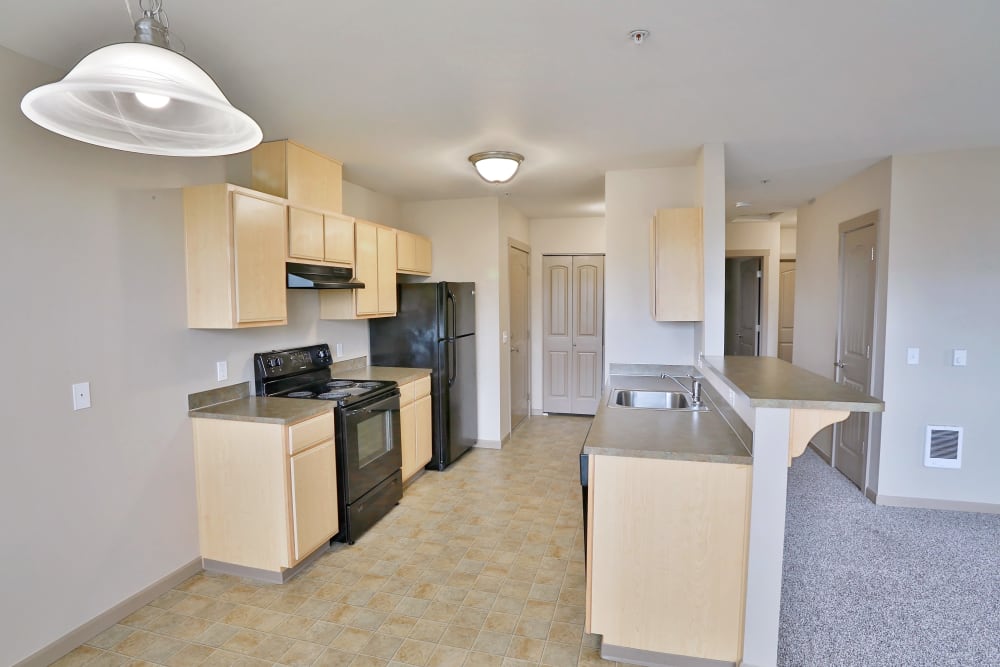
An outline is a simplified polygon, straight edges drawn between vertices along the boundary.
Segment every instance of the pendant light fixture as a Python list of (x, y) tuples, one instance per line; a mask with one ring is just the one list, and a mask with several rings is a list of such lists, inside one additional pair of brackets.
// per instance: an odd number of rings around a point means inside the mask
[(517, 153), (505, 151), (487, 151), (471, 155), (468, 159), (472, 162), (480, 176), (487, 182), (499, 184), (508, 182), (515, 176), (524, 157)]
[(94, 145), (138, 153), (175, 156), (214, 156), (242, 152), (256, 146), (262, 139), (261, 129), (253, 119), (230, 104), (214, 81), (192, 61), (171, 49), (167, 18), (162, 8), (162, 0), (149, 0), (149, 8), (140, 0), (143, 16), (135, 24), (134, 42), (106, 46), (87, 55), (60, 81), (42, 86), (29, 92), (21, 102), (22, 112), (35, 123), (58, 134)]

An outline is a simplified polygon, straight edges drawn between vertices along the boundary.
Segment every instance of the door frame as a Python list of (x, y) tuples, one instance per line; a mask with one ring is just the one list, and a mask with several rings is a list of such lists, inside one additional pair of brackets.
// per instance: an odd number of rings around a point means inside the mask
[(769, 267), (770, 249), (726, 249), (724, 258), (750, 258), (755, 257), (760, 258), (761, 274), (759, 313), (761, 331), (758, 340), (758, 356), (768, 356), (769, 343), (772, 335), (777, 336), (777, 332), (772, 332), (770, 319), (768, 315), (769, 306), (771, 297), (769, 287), (770, 274)]
[[(838, 224), (838, 291), (833, 356), (834, 371), (833, 378), (835, 382), (839, 381), (840, 370), (837, 366), (842, 335), (844, 298), (843, 285), (845, 256), (843, 251), (846, 234), (870, 226), (874, 226), (875, 236), (874, 260), (876, 262), (872, 321), (871, 351), (868, 376), (868, 394), (874, 395), (877, 380), (881, 377), (882, 349), (877, 343), (881, 338), (883, 324), (881, 315), (884, 311), (882, 267), (882, 234), (880, 210), (877, 209)], [(880, 442), (881, 420), (877, 413), (871, 413), (868, 423), (862, 492), (874, 502), (875, 489), (871, 488), (872, 479), (877, 479), (877, 462), (873, 454)], [(841, 423), (835, 423), (832, 427), (830, 454), (830, 466), (836, 469), (836, 451)], [(873, 461), (876, 465), (873, 472)]]
[[(511, 308), (510, 289), (511, 284), (510, 275), (510, 252), (511, 248), (527, 253), (527, 271), (526, 292), (525, 296), (527, 309), (527, 335), (525, 344), (526, 348), (527, 368), (525, 382), (527, 393), (528, 408), (526, 417), (519, 426), (531, 419), (532, 413), (532, 319), (532, 310), (531, 293), (532, 289), (531, 274), (532, 253), (530, 245), (508, 236), (507, 241), (507, 290), (508, 328), (509, 328)], [(509, 332), (506, 347), (508, 359), (508, 371), (507, 375), (508, 393), (508, 422), (511, 426), (511, 434), (514, 430), (513, 419), (513, 385), (511, 381), (510, 350), (510, 335)]]

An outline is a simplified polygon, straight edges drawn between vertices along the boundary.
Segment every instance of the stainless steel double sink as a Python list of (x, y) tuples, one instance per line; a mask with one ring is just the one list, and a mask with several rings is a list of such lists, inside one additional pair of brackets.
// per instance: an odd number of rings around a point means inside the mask
[(690, 393), (685, 391), (634, 389), (613, 388), (607, 405), (612, 408), (621, 408), (690, 411), (708, 411), (709, 409), (705, 402), (695, 404)]

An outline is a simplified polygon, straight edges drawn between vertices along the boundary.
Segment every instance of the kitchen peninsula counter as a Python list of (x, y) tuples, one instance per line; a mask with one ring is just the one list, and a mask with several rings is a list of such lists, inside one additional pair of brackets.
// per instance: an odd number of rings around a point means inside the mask
[(703, 359), (709, 368), (716, 371), (722, 381), (731, 388), (744, 394), (749, 400), (750, 406), (756, 408), (790, 408), (832, 410), (846, 410), (852, 412), (881, 412), (885, 404), (880, 400), (774, 357), (713, 356)]
[(720, 412), (721, 399), (707, 384), (703, 385), (703, 396), (709, 409), (702, 411), (643, 409), (608, 406), (613, 389), (630, 389), (664, 391), (687, 391), (673, 380), (656, 376), (632, 375), (611, 375), (583, 449), (585, 454), (725, 463), (750, 463), (752, 459), (747, 447)]

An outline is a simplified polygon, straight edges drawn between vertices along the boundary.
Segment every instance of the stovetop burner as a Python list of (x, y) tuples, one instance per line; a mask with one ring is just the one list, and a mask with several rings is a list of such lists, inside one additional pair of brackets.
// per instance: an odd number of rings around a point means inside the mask
[(332, 388), (346, 388), (355, 386), (357, 384), (353, 381), (349, 380), (333, 380), (335, 381), (328, 382), (326, 386)]
[(332, 391), (319, 394), (317, 397), (318, 398), (326, 400), (337, 400), (347, 398), (352, 395), (350, 392), (340, 391)]
[(311, 398), (317, 395), (313, 392), (309, 391), (296, 391), (288, 394), (287, 393), (287, 397), (292, 398)]

